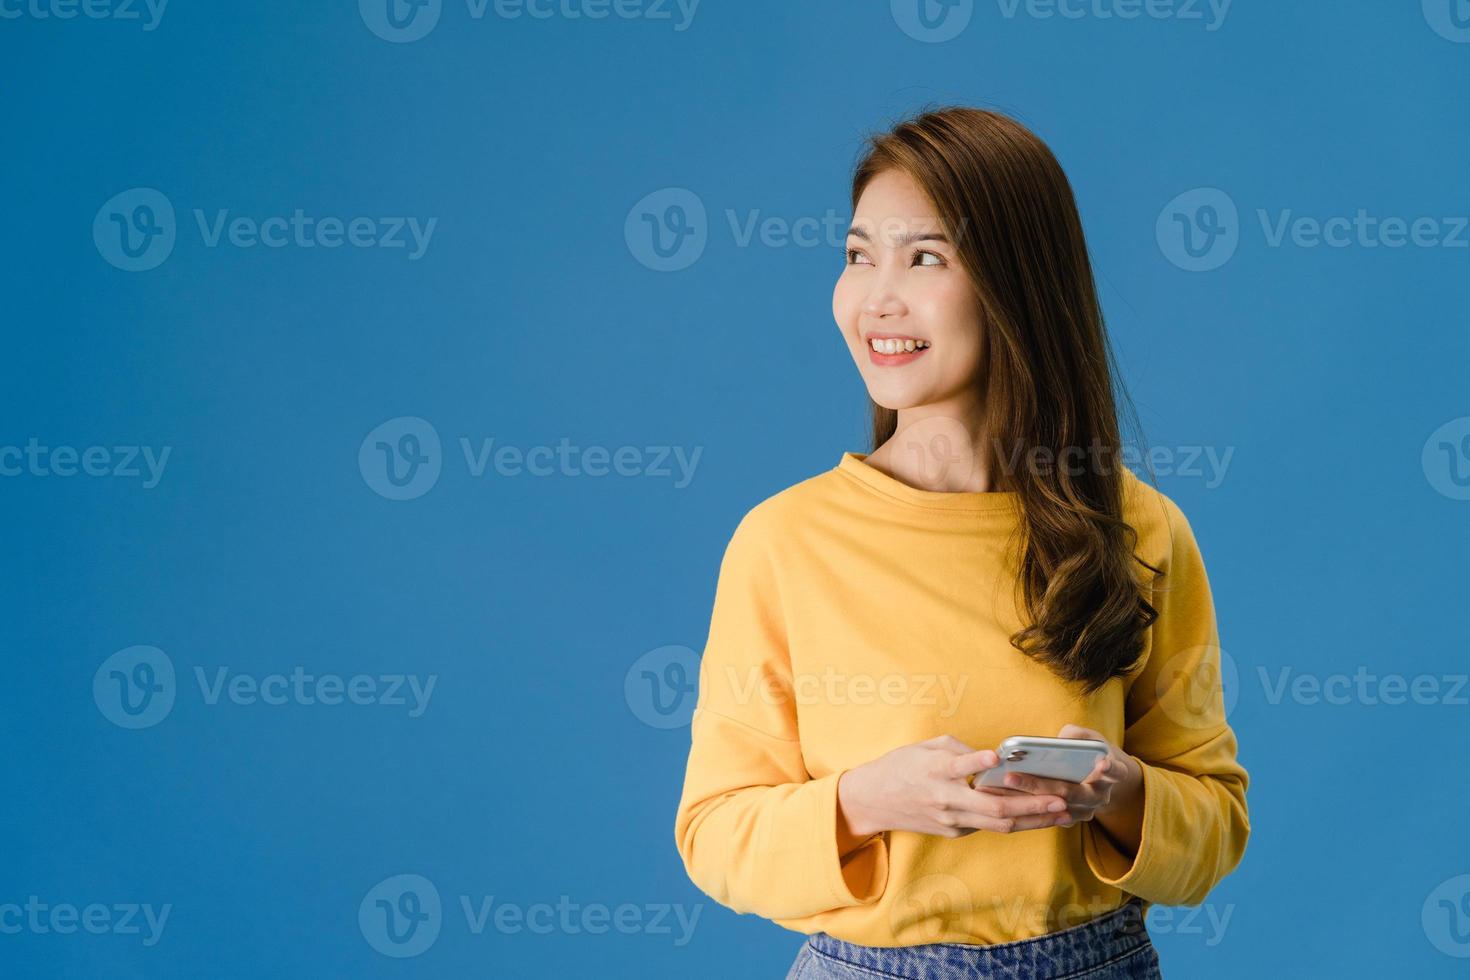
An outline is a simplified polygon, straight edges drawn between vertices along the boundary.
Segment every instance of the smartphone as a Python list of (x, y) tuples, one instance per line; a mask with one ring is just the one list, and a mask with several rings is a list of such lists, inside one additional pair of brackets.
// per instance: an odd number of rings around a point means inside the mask
[(983, 772), (973, 785), (977, 786), (1004, 787), (1005, 777), (1010, 771), (1044, 778), (1080, 782), (1089, 775), (1099, 758), (1108, 753), (1107, 743), (1097, 740), (1031, 736), (1012, 736), (1003, 741), (997, 751), (1000, 762), (997, 766)]

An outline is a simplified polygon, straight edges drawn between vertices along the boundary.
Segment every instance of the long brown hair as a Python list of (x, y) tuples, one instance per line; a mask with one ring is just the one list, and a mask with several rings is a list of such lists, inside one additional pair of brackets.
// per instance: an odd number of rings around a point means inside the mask
[[(891, 168), (906, 173), (927, 193), (977, 292), (983, 317), (980, 392), (986, 434), (1001, 459), (1047, 460), (1072, 461), (1080, 450), (1089, 464), (1007, 467), (1004, 489), (1016, 491), (1021, 505), (1019, 588), (1029, 624), (1011, 637), (1011, 643), (1090, 695), (1114, 676), (1125, 676), (1142, 655), (1145, 632), (1158, 615), (1145, 598), (1134, 564), (1159, 572), (1134, 554), (1138, 533), (1123, 518), (1124, 477), (1117, 400), (1127, 404), (1137, 431), (1137, 414), (1121, 383), (1106, 332), (1074, 195), (1060, 164), (1040, 138), (1016, 121), (993, 111), (957, 106), (926, 111), (869, 138), (852, 180), (852, 210), (871, 178)], [(897, 412), (872, 402), (872, 437), (875, 450), (896, 433)]]

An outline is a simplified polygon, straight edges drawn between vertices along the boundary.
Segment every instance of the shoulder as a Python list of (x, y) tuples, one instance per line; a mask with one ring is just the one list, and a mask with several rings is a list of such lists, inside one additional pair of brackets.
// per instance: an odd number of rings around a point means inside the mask
[(1197, 550), (1198, 545), (1190, 522), (1176, 501), (1153, 485), (1124, 467), (1123, 486), (1124, 518), (1138, 533), (1137, 553), (1156, 567), (1168, 567), (1174, 556), (1188, 550)]
[(732, 536), (732, 546), (738, 543), (745, 547), (771, 548), (784, 541), (789, 542), (810, 526), (820, 514), (830, 511), (834, 502), (843, 491), (848, 489), (843, 476), (834, 469), (828, 469), (775, 492), (751, 506), (743, 513)]

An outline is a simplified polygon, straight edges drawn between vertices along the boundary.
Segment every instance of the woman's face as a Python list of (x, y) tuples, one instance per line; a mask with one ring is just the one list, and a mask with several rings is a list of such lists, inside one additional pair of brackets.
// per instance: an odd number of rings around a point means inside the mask
[(972, 399), (980, 365), (981, 314), (977, 294), (953, 244), (944, 237), (936, 209), (918, 185), (904, 172), (888, 169), (870, 180), (860, 197), (846, 243), (846, 263), (834, 289), (832, 312), (874, 402), (894, 410)]

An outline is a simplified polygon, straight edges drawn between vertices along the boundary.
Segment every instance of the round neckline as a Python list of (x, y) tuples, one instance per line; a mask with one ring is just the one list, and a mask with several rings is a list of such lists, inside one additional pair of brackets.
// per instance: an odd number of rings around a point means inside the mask
[(918, 488), (905, 483), (867, 463), (868, 453), (844, 451), (837, 467), (838, 471), (846, 474), (881, 495), (903, 503), (928, 509), (969, 512), (1000, 512), (1013, 511), (1019, 503), (1019, 494), (1014, 491), (937, 491)]

